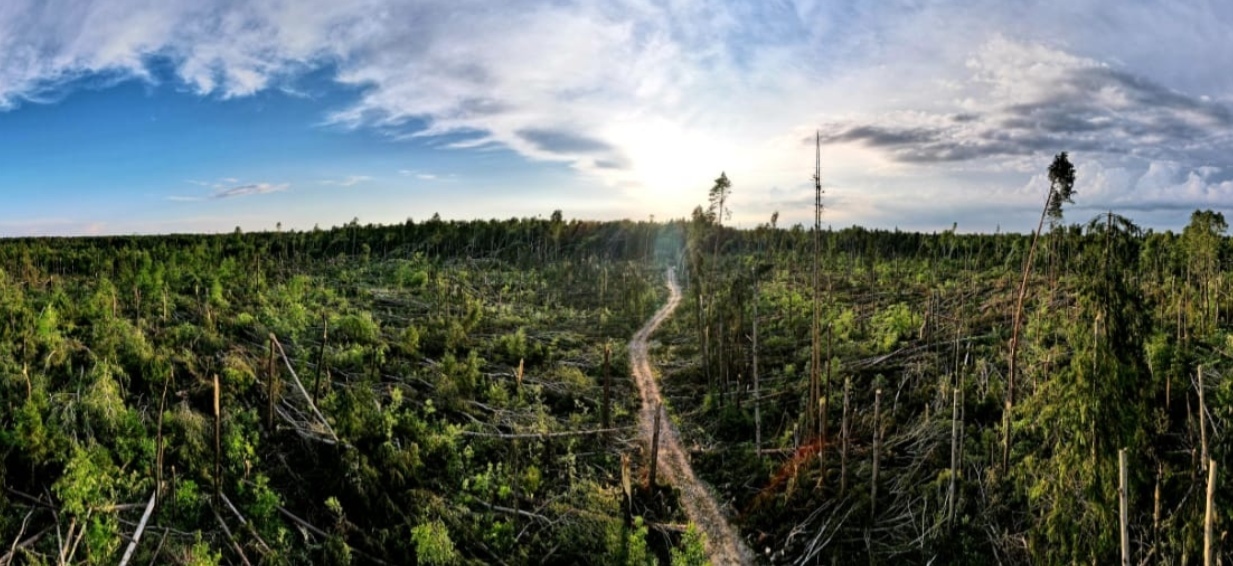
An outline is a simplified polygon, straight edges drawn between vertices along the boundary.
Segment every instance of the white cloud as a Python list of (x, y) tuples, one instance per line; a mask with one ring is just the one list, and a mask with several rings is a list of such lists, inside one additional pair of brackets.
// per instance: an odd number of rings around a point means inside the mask
[(351, 175), (339, 180), (328, 179), (321, 181), (321, 184), (344, 187), (351, 187), (360, 183), (368, 182), (373, 180), (373, 177), (364, 175)]
[(212, 199), (217, 200), (286, 191), (290, 187), (290, 183), (276, 183), (262, 182), (241, 184), (240, 179), (228, 177), (215, 182), (207, 182), (192, 180), (188, 181), (189, 183), (209, 189), (210, 193), (206, 195), (168, 195), (165, 200), (176, 202), (198, 202)]
[[(204, 95), (234, 98), (270, 88), (293, 89), (288, 78), (328, 65), (340, 83), (363, 87), (359, 101), (324, 118), (347, 127), (380, 129), (394, 137), (450, 135), (443, 143), (460, 151), (506, 146), (529, 159), (564, 163), (662, 216), (687, 214), (721, 169), (734, 178), (737, 220), (763, 221), (774, 185), (791, 192), (809, 181), (813, 151), (801, 141), (820, 124), (850, 143), (827, 149), (823, 175), (833, 186), (828, 220), (866, 222), (882, 202), (910, 203), (944, 216), (963, 198), (1033, 200), (1024, 184), (1056, 150), (1073, 150), (1094, 184), (1079, 191), (1129, 205), (1172, 196), (1204, 203), (1224, 196), (1220, 175), (1197, 171), (1229, 170), (1233, 136), (1221, 113), (1233, 90), (1233, 75), (1218, 71), (1233, 64), (1233, 45), (1228, 42), (1233, 5), (1214, 3), (1115, 3), (1099, 0), (1055, 0), (1029, 6), (992, 0), (919, 2), (731, 2), (616, 0), (608, 2), (496, 3), (477, 0), (277, 0), (254, 2), (166, 0), (18, 0), (0, 5), (0, 108), (58, 97), (75, 78), (152, 80), (150, 58), (169, 60), (182, 86)], [(1179, 173), (1145, 191), (1136, 172), (1164, 162), (1175, 163)], [(243, 184), (232, 178), (213, 198), (284, 190), (287, 185)], [(810, 212), (785, 210), (784, 223), (811, 218)], [(357, 176), (326, 183), (347, 187), (365, 180)], [(1078, 122), (1089, 130), (1060, 132), (1060, 127)], [(431, 172), (402, 173), (430, 181)]]

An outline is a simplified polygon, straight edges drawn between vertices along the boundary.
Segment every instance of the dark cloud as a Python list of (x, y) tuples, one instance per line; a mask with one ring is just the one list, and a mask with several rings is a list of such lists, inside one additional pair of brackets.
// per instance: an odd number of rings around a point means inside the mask
[(567, 131), (550, 129), (529, 128), (517, 131), (516, 134), (542, 151), (561, 154), (592, 154), (609, 152), (613, 149), (611, 145), (604, 141)]
[(944, 134), (941, 130), (921, 128), (895, 129), (876, 126), (856, 126), (831, 137), (823, 136), (823, 141), (828, 143), (839, 142), (861, 142), (873, 147), (892, 147), (904, 145), (934, 142)]
[(609, 170), (625, 170), (630, 168), (630, 164), (628, 160), (617, 158), (594, 159), (593, 166), (598, 169)]
[(1107, 67), (1089, 66), (1070, 70), (1041, 90), (1043, 94), (1030, 101), (1004, 105), (983, 113), (968, 113), (948, 116), (932, 125), (858, 124), (832, 125), (822, 140), (827, 143), (855, 143), (881, 150), (899, 162), (922, 164), (966, 161), (1064, 151), (1127, 155), (1148, 159), (1195, 160), (1212, 163), (1229, 163), (1227, 136), (1233, 135), (1233, 110), (1220, 103), (1174, 91), (1147, 79)]

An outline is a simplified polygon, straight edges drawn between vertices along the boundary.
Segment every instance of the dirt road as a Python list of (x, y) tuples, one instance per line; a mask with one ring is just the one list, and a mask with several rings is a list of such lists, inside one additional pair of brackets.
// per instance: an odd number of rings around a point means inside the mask
[[(659, 450), (658, 472), (663, 480), (680, 488), (683, 508), (688, 517), (706, 535), (708, 556), (715, 566), (753, 564), (752, 554), (740, 538), (737, 530), (729, 524), (707, 486), (696, 477), (681, 444), (678, 431), (666, 414), (662, 416)], [(663, 401), (648, 356), (648, 339), (661, 323), (669, 317), (680, 303), (681, 295), (673, 269), (667, 271), (667, 283), (670, 293), (668, 302), (634, 335), (629, 344), (631, 365), (641, 398), (640, 429), (644, 441), (648, 447), (652, 440), (654, 412)]]

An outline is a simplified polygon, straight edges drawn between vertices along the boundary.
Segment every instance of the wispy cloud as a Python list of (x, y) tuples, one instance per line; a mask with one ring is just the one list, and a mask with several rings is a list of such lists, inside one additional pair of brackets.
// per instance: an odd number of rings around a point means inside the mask
[(225, 188), (217, 189), (211, 196), (215, 199), (223, 199), (239, 197), (285, 191), (290, 185), (286, 183), (279, 184), (263, 183), (254, 183)]
[(239, 179), (230, 177), (221, 179), (217, 182), (207, 182), (192, 180), (187, 182), (210, 189), (210, 193), (206, 195), (170, 195), (165, 197), (167, 201), (180, 202), (199, 202), (209, 200), (219, 200), (285, 191), (290, 187), (290, 183), (274, 183), (264, 182), (240, 184)]
[(334, 186), (349, 187), (362, 183), (372, 181), (374, 177), (362, 175), (352, 175), (339, 180), (329, 179), (320, 181), (321, 184)]
[(399, 175), (406, 177), (413, 177), (420, 180), (427, 181), (443, 181), (457, 178), (455, 174), (442, 174), (425, 171), (406, 169), (399, 170)]

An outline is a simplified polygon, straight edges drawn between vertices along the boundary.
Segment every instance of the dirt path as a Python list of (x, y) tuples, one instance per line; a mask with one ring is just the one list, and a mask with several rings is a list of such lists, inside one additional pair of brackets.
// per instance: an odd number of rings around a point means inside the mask
[[(729, 524), (707, 486), (696, 477), (680, 442), (679, 433), (666, 414), (662, 416), (658, 466), (660, 478), (680, 488), (682, 504), (688, 517), (706, 535), (708, 556), (715, 566), (753, 564), (752, 554), (740, 538), (737, 530)], [(634, 335), (629, 344), (632, 370), (641, 396), (640, 429), (644, 443), (649, 446), (652, 440), (654, 412), (662, 400), (651, 366), (648, 353), (648, 339), (661, 323), (669, 317), (680, 303), (681, 295), (674, 271), (670, 268), (667, 274), (667, 283), (670, 293), (668, 302)]]

